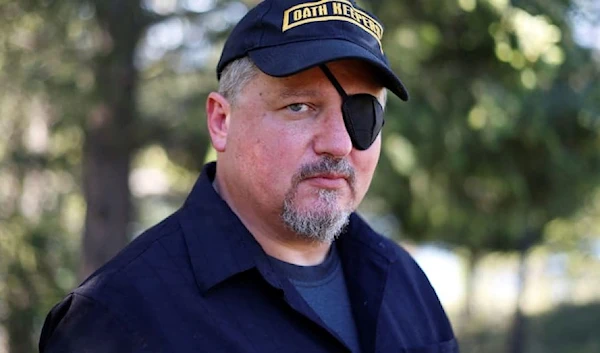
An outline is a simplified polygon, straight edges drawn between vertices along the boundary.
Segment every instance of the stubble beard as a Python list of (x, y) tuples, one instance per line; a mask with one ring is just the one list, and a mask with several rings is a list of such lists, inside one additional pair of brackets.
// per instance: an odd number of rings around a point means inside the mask
[(325, 189), (319, 189), (315, 191), (317, 200), (309, 207), (301, 207), (298, 203), (298, 184), (304, 179), (320, 173), (333, 172), (346, 175), (353, 200), (355, 195), (354, 189), (355, 175), (354, 171), (347, 161), (330, 158), (326, 157), (318, 163), (310, 165), (303, 166), (298, 174), (294, 176), (291, 189), (285, 196), (281, 216), (283, 223), (300, 238), (325, 243), (331, 243), (339, 236), (348, 224), (350, 214), (354, 211), (351, 200), (347, 205), (340, 206), (338, 198), (342, 196), (342, 191)]

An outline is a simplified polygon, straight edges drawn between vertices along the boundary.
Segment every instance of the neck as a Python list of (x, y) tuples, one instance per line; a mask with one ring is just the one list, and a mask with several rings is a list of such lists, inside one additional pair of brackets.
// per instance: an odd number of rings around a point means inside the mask
[(268, 255), (285, 262), (301, 266), (312, 266), (320, 264), (324, 261), (332, 243), (326, 243), (309, 240), (291, 240), (281, 236), (272, 236), (266, 233), (252, 233), (257, 241)]
[[(255, 212), (257, 210), (251, 207), (243, 208), (238, 205), (232, 196), (228, 193), (227, 188), (219, 178), (218, 173), (213, 182), (213, 186), (216, 191), (238, 217), (266, 253), (270, 256), (285, 262), (301, 266), (310, 266), (317, 265), (323, 262), (330, 248), (331, 244), (303, 238), (288, 229), (283, 223), (279, 215), (273, 214), (266, 216), (261, 216)], [(268, 222), (265, 220), (278, 220), (275, 222)]]

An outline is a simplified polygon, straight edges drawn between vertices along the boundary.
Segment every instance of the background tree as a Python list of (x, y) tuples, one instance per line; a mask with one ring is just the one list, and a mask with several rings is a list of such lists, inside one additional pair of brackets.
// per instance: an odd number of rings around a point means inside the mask
[[(573, 14), (580, 10), (575, 3), (563, 1), (540, 2), (462, 1), (440, 5), (433, 1), (405, 4), (400, 11), (392, 11), (393, 2), (379, 1), (379, 12), (389, 16), (385, 22), (396, 24), (386, 44), (391, 61), (403, 70), (413, 98), (409, 105), (392, 104), (389, 112), (381, 178), (375, 185), (378, 193), (402, 223), (404, 236), (417, 240), (433, 240), (468, 249), (472, 268), (483, 253), (491, 251), (518, 251), (521, 255), (520, 284), (521, 292), (525, 289), (526, 256), (531, 247), (543, 240), (543, 231), (550, 222), (561, 217), (568, 217), (579, 209), (599, 184), (600, 154), (599, 84), (591, 77), (599, 77), (600, 67), (591, 50), (579, 46), (573, 39)], [(523, 345), (523, 317), (518, 304), (508, 352), (521, 353)], [(466, 314), (470, 313), (467, 294)]]
[[(117, 253), (133, 237), (131, 192), (129, 186), (132, 159), (138, 151), (152, 144), (164, 145), (172, 159), (186, 168), (199, 169), (203, 162), (208, 146), (208, 138), (202, 123), (204, 98), (214, 86), (214, 66), (204, 66), (216, 43), (248, 9), (243, 3), (226, 0), (196, 5), (192, 2), (132, 1), (125, 3), (119, 0), (95, 0), (90, 2), (100, 29), (100, 47), (91, 63), (95, 69), (94, 104), (87, 115), (83, 162), (83, 184), (87, 208), (82, 257), (81, 278), (85, 277)], [(152, 43), (154, 34), (159, 36), (159, 43)], [(139, 94), (140, 84), (146, 88), (144, 94)], [(194, 72), (193, 78), (186, 77), (189, 72)], [(143, 45), (147, 51), (140, 50)]]
[(81, 131), (76, 125), (77, 116), (85, 110), (85, 101), (78, 92), (86, 90), (90, 71), (78, 61), (87, 48), (81, 36), (81, 28), (89, 25), (89, 19), (84, 10), (77, 12), (71, 4), (25, 1), (21, 2), (3, 2), (0, 7), (0, 131), (0, 223), (0, 321), (7, 332), (9, 353), (35, 352), (35, 345), (45, 312), (74, 285), (73, 272), (75, 266), (84, 202), (78, 194), (78, 166), (81, 159)]

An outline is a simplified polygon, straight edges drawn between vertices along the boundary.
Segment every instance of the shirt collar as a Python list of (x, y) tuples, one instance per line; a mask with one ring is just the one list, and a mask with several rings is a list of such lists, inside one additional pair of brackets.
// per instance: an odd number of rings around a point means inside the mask
[(216, 163), (212, 162), (205, 166), (186, 201), (181, 211), (180, 223), (183, 230), (195, 278), (200, 290), (204, 293), (214, 286), (236, 274), (254, 268), (258, 262), (266, 262), (266, 255), (260, 246), (227, 204), (214, 189), (212, 185), (216, 171)]
[(345, 231), (337, 240), (339, 248), (343, 249), (340, 254), (342, 258), (353, 257), (357, 257), (370, 258), (375, 261), (380, 260), (386, 263), (391, 263), (396, 261), (397, 257), (396, 245), (390, 240), (375, 232), (363, 218), (355, 212), (350, 215), (349, 223)]

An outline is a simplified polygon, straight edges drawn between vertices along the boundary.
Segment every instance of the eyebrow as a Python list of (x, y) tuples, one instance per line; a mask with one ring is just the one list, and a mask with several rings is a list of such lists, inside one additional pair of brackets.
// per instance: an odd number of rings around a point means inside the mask
[(301, 89), (285, 88), (279, 92), (279, 97), (283, 99), (293, 97), (314, 97), (319, 96), (319, 94), (316, 90), (310, 89)]

